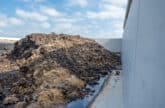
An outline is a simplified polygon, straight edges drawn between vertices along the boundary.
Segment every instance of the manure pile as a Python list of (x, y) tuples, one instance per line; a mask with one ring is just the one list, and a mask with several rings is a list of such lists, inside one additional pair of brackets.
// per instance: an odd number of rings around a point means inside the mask
[(89, 39), (83, 38), (77, 35), (73, 36), (64, 34), (57, 34), (53, 33), (51, 34), (32, 34), (27, 36), (19, 41), (15, 43), (14, 48), (12, 51), (6, 53), (2, 53), (0, 57), (0, 108), (48, 108), (62, 108), (68, 103), (74, 100), (82, 98), (90, 93), (95, 92), (89, 89), (86, 89), (86, 85), (96, 85), (99, 79), (110, 73), (112, 69), (114, 69), (121, 64), (120, 57), (113, 53), (108, 51), (93, 40)]

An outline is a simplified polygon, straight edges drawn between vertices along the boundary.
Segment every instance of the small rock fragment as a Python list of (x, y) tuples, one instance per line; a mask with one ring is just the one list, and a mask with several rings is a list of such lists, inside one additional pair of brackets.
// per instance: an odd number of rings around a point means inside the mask
[(39, 104), (35, 103), (32, 103), (25, 108), (42, 108)]
[(4, 98), (3, 103), (4, 105), (8, 105), (17, 103), (19, 100), (15, 95), (10, 95), (12, 96), (8, 96)]
[(27, 103), (25, 102), (19, 102), (13, 107), (16, 108), (26, 108)]

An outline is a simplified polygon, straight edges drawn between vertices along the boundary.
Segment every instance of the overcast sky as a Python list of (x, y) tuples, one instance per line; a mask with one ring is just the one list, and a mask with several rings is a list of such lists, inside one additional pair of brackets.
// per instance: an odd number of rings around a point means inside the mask
[(122, 29), (125, 12), (126, 5), (127, 0), (0, 0), (0, 37), (19, 37), (17, 38), (24, 37), (26, 34), (39, 32), (48, 33), (53, 32), (60, 33), (75, 34), (79, 34), (85, 37), (96, 38), (118, 38), (122, 37)]

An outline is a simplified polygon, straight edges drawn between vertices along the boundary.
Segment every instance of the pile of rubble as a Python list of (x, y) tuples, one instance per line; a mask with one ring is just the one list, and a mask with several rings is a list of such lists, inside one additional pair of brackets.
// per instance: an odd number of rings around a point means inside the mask
[[(14, 106), (14, 108), (54, 108), (63, 107), (67, 103), (83, 97), (91, 92), (95, 92), (88, 89), (85, 89), (86, 85), (93, 85), (97, 84), (98, 80), (106, 75), (111, 72), (111, 70), (116, 68), (116, 66), (120, 65), (120, 57), (113, 53), (105, 49), (94, 41), (90, 39), (82, 38), (79, 36), (74, 36), (62, 34), (58, 35), (58, 34), (53, 33), (51, 34), (33, 34), (29, 35), (17, 42), (16, 42), (13, 50), (0, 58), (1, 62), (0, 65), (0, 76), (2, 76), (0, 79), (0, 106), (7, 108)], [(5, 71), (2, 64), (7, 61), (8, 61), (6, 66), (8, 66)]]

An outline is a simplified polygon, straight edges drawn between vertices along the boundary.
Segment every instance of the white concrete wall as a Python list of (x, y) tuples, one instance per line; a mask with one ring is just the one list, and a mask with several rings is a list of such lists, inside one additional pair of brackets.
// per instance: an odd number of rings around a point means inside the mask
[(122, 53), (123, 61), (123, 73), (124, 79), (123, 78), (124, 85), (123, 83), (124, 93), (124, 108), (165, 108), (165, 11), (165, 0), (133, 0), (133, 1), (127, 21), (124, 33)]
[(5, 50), (6, 49), (10, 50), (13, 49), (14, 45), (14, 43), (0, 43), (0, 50)]
[(122, 39), (95, 39), (95, 41), (107, 49), (113, 52), (121, 52), (121, 49)]

